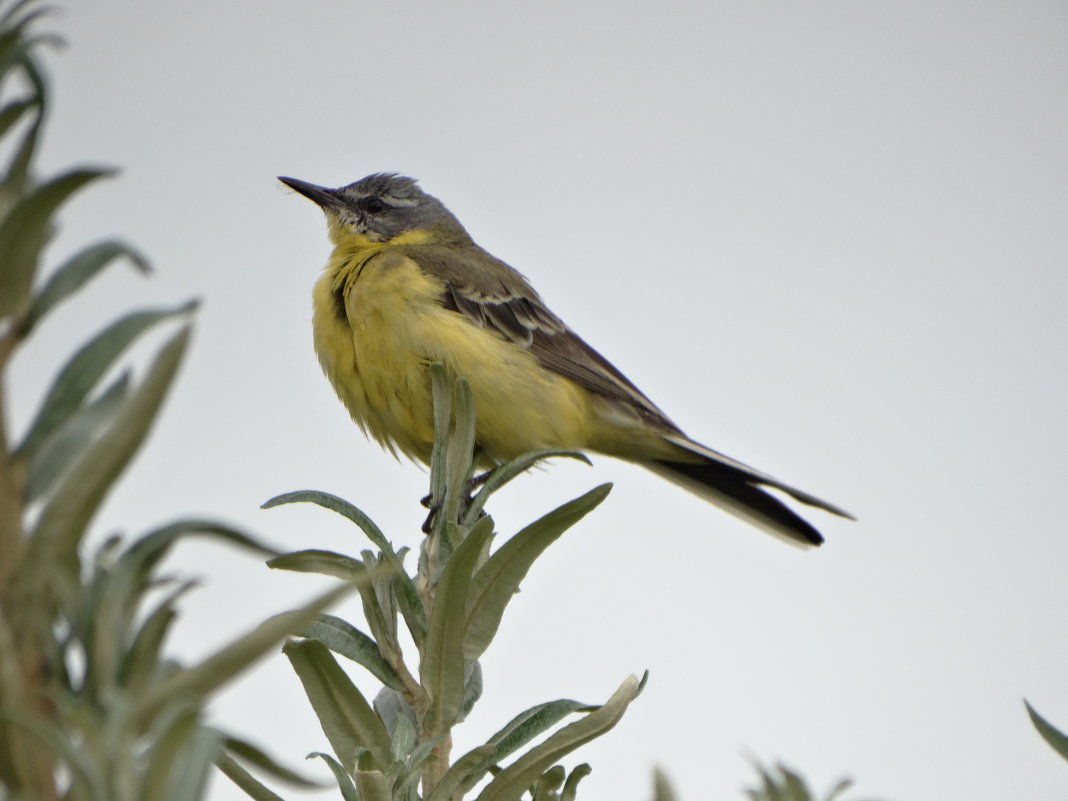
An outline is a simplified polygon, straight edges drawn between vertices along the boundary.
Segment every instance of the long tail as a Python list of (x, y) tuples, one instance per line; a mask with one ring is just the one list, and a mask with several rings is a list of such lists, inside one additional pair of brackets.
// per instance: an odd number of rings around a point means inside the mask
[(804, 546), (819, 546), (824, 539), (817, 529), (763, 487), (770, 487), (780, 490), (800, 502), (848, 519), (856, 519), (842, 509), (684, 437), (668, 435), (666, 439), (691, 454), (701, 457), (701, 461), (650, 460), (641, 462), (643, 466), (767, 532), (792, 544)]

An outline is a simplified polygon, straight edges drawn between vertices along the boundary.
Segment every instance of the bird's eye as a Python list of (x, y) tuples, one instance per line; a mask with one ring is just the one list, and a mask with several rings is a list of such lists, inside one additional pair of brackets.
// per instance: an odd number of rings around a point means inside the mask
[(367, 212), (373, 215), (379, 214), (387, 210), (388, 206), (384, 201), (376, 197), (371, 197), (366, 200), (365, 205)]

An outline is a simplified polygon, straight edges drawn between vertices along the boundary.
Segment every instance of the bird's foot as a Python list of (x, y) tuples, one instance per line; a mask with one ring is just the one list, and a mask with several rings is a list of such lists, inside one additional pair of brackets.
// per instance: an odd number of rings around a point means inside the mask
[[(475, 491), (485, 484), (495, 469), (491, 469), (473, 476), (464, 483), (463, 499), (460, 504), (459, 517), (463, 517), (473, 502)], [(422, 532), (429, 535), (434, 527), (435, 522), (443, 507), (443, 500), (439, 501), (429, 494), (420, 499), (420, 504), (429, 510), (427, 517), (422, 526)]]

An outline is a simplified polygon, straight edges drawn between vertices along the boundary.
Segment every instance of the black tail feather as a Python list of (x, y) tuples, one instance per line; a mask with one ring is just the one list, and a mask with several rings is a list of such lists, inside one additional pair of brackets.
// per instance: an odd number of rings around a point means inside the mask
[(730, 465), (711, 461), (696, 463), (657, 460), (643, 463), (649, 469), (774, 535), (793, 543), (805, 546), (818, 546), (825, 540), (819, 531), (780, 500), (765, 490), (746, 473)]

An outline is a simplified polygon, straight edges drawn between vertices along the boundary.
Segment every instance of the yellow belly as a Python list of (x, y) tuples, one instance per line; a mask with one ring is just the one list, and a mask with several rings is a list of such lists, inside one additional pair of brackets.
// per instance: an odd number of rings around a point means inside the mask
[[(471, 323), (465, 316), (441, 307), (442, 285), (408, 259), (373, 258), (379, 247), (363, 254), (336, 253), (314, 290), (314, 334), (316, 351), (324, 371), (355, 421), (383, 446), (428, 463), (433, 441), (432, 399), (428, 365), (438, 360), (453, 374), (467, 378), (475, 400), (477, 442), (487, 463), (503, 460), (533, 449), (545, 447), (587, 448), (590, 444), (591, 397), (568, 379), (545, 370), (529, 351)], [(346, 320), (339, 316), (335, 290), (344, 290)]]

